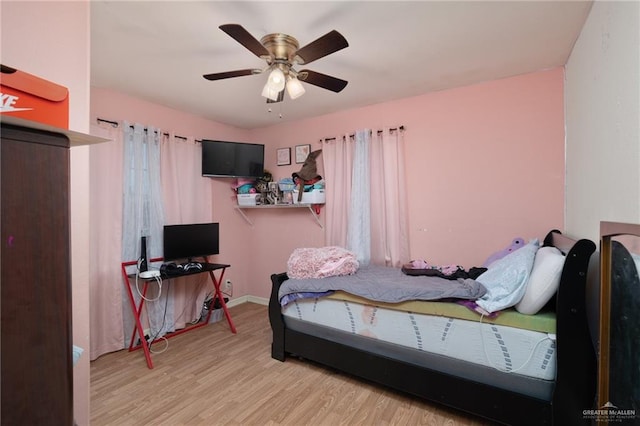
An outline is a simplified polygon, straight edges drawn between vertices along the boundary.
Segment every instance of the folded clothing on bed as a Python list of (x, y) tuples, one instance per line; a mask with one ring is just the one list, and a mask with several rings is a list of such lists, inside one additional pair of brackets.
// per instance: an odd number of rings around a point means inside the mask
[(403, 265), (401, 269), (404, 274), (415, 276), (423, 275), (428, 276), (437, 276), (442, 278), (451, 279), (466, 278), (475, 279), (488, 270), (484, 267), (471, 267), (468, 272), (462, 267), (458, 265), (446, 265), (442, 266), (438, 265), (431, 265), (427, 262), (423, 260), (413, 260), (410, 263)]
[(400, 269), (380, 266), (361, 267), (354, 275), (335, 277), (299, 279), (291, 278), (285, 281), (279, 289), (279, 299), (288, 294), (301, 292), (322, 293), (329, 291), (340, 290), (375, 301), (394, 303), (410, 300), (466, 299), (475, 300), (485, 294), (486, 290), (483, 285), (473, 279), (462, 279), (452, 280), (430, 276), (408, 276), (402, 273)]

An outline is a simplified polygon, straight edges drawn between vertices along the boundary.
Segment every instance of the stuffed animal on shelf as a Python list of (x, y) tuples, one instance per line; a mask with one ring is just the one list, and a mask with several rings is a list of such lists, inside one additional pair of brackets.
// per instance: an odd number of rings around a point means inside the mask
[(264, 170), (263, 175), (263, 176), (257, 179), (255, 185), (257, 191), (261, 193), (265, 193), (268, 192), (268, 185), (270, 181), (271, 183), (273, 178), (272, 175), (268, 170)]

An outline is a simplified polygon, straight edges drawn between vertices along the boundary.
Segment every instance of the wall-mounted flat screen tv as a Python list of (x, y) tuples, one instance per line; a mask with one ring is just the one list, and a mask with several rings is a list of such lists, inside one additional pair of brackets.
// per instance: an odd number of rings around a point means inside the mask
[(212, 140), (202, 140), (202, 175), (210, 177), (240, 177), (255, 178), (262, 177), (264, 173), (264, 145), (262, 144), (235, 142)]
[(189, 224), (165, 225), (163, 231), (163, 257), (165, 261), (170, 261), (184, 259), (188, 259), (189, 263), (193, 259), (206, 256), (219, 254), (219, 223), (196, 223)]

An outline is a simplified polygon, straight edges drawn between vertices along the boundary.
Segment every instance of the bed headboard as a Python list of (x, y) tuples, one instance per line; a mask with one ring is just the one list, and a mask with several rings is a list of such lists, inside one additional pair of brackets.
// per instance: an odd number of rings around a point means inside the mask
[(566, 255), (577, 242), (578, 241), (568, 236), (561, 233), (561, 231), (555, 229), (548, 232), (544, 239), (543, 244), (545, 246), (553, 246), (559, 249)]

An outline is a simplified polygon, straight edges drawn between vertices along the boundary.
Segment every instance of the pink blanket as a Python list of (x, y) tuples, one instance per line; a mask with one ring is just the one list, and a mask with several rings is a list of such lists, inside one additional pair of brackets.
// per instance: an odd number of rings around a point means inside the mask
[(343, 248), (335, 246), (330, 247), (312, 248), (298, 248), (293, 251), (287, 263), (287, 273), (289, 278), (295, 278), (299, 279), (308, 278), (321, 278), (333, 276), (341, 276), (354, 274), (359, 269), (359, 263), (355, 255), (351, 252)]

